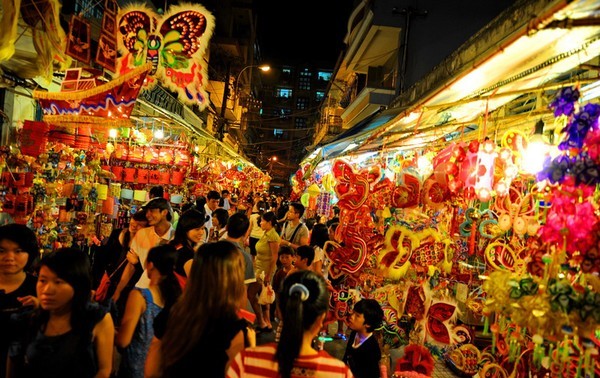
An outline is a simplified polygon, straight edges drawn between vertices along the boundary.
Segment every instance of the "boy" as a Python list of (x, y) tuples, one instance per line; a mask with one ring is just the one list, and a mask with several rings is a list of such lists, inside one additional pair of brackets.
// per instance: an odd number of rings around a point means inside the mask
[[(281, 315), (278, 304), (279, 298), (279, 293), (284, 279), (290, 272), (294, 270), (292, 264), (294, 260), (296, 254), (293, 248), (286, 246), (281, 246), (278, 253), (280, 266), (274, 275), (272, 287), (276, 294), (276, 298), (275, 305), (270, 308), (275, 308), (274, 312), (271, 316), (278, 319), (281, 319)], [(277, 328), (275, 340), (278, 342), (281, 330), (281, 323), (280, 321)]]
[(352, 331), (349, 338), (343, 360), (350, 368), (353, 374), (357, 378), (367, 378), (380, 377), (379, 363), (381, 358), (381, 353), (378, 342), (373, 335), (373, 331), (381, 325), (384, 317), (383, 310), (377, 301), (373, 299), (362, 299), (354, 305), (353, 312), (349, 317), (348, 322), (348, 326)]
[(315, 256), (315, 252), (313, 247), (308, 245), (299, 246), (296, 250), (296, 259), (293, 271), (302, 270), (310, 270), (310, 267), (313, 261)]

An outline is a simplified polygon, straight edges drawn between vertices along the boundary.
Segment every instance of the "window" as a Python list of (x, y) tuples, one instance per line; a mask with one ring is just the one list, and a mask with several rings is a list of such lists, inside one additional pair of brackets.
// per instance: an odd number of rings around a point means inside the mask
[(274, 129), (273, 131), (275, 139), (282, 139), (284, 131), (282, 130), (284, 129)]
[(307, 124), (307, 119), (303, 117), (298, 117), (296, 118), (295, 119), (295, 129), (305, 129)]
[(282, 82), (290, 83), (293, 76), (292, 75), (292, 69), (288, 67), (284, 68), (282, 68), (282, 73), (281, 78)]
[(317, 75), (318, 80), (329, 81), (330, 81), (332, 74), (331, 72), (323, 72), (319, 71)]
[(291, 114), (291, 109), (289, 108), (281, 108), (279, 112), (279, 117), (282, 118), (288, 118)]
[(291, 98), (292, 96), (293, 90), (288, 88), (278, 88), (277, 91), (276, 97), (281, 98)]
[(311, 79), (310, 77), (302, 76), (299, 78), (298, 85), (299, 89), (304, 90), (310, 90), (311, 88)]
[(305, 97), (299, 97), (298, 99), (297, 97), (296, 108), (301, 110), (309, 108), (308, 107), (309, 103), (309, 99)]
[(316, 91), (316, 101), (321, 101), (323, 100), (325, 96), (325, 92), (323, 91)]

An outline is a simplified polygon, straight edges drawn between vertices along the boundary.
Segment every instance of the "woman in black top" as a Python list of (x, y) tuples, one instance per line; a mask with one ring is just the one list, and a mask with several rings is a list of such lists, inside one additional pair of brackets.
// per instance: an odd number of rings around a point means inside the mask
[(230, 360), (246, 346), (254, 345), (254, 338), (247, 329), (247, 322), (238, 316), (238, 310), (245, 306), (246, 292), (244, 281), (245, 263), (242, 255), (234, 244), (228, 241), (203, 244), (199, 249), (194, 260), (184, 293), (180, 299), (169, 312), (164, 310), (155, 318), (154, 325), (155, 335), (146, 362), (145, 377), (188, 377), (190, 371), (201, 369), (203, 377), (223, 377)]
[(89, 258), (85, 252), (72, 248), (62, 248), (44, 255), (39, 265), (36, 291), (39, 301), (39, 308), (30, 312), (11, 317), (11, 325), (15, 330), (16, 337), (11, 343), (9, 353), (8, 378), (34, 377), (57, 378), (108, 378), (111, 372), (115, 330), (112, 318), (103, 307), (91, 302), (91, 280)]
[(191, 266), (191, 262), (199, 246), (206, 242), (208, 235), (208, 231), (204, 225), (207, 220), (206, 212), (193, 207), (184, 212), (178, 221), (173, 240), (169, 242), (177, 251), (177, 258), (175, 266), (175, 273), (184, 279), (188, 276), (188, 273)]
[[(108, 302), (112, 297), (120, 280), (127, 263), (126, 257), (135, 234), (141, 229), (147, 227), (148, 223), (145, 210), (140, 210), (133, 215), (127, 228), (113, 230), (106, 243), (94, 255), (92, 267), (93, 287), (97, 288), (105, 271), (110, 277), (110, 284), (106, 296)], [(142, 266), (139, 262), (136, 266), (134, 274), (127, 285), (123, 290), (117, 302), (117, 312), (115, 322), (119, 324), (120, 318), (124, 312), (129, 292), (131, 291), (143, 272)]]
[(9, 224), (0, 227), (0, 378), (4, 378), (6, 373), (6, 361), (9, 344), (13, 327), (10, 326), (10, 315), (21, 312), (29, 306), (37, 305), (36, 292), (36, 285), (37, 279), (32, 273), (32, 267), (39, 257), (39, 247), (35, 233), (26, 226), (18, 224)]

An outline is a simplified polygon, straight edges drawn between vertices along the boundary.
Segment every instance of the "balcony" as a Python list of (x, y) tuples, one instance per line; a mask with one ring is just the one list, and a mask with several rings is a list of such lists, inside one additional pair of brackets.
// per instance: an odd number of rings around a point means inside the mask
[(382, 107), (387, 107), (393, 101), (395, 94), (395, 82), (393, 73), (386, 73), (386, 69), (382, 66), (368, 67), (368, 74), (356, 74), (353, 76), (354, 80), (347, 87), (342, 96), (339, 104), (345, 109), (341, 115), (343, 123), (343, 129), (349, 129)]
[(346, 36), (344, 41), (348, 46), (337, 76), (346, 76), (351, 73), (361, 73), (366, 74), (367, 66), (363, 63), (368, 62), (370, 66), (383, 66), (392, 61), (397, 51), (401, 29), (402, 18), (393, 14), (392, 9), (397, 6), (397, 2), (390, 0), (375, 0), (360, 3), (350, 16), (351, 29)]

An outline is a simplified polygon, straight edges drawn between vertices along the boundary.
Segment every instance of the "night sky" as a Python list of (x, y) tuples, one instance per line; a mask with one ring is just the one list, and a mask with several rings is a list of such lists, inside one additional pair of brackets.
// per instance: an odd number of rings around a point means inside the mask
[(353, 0), (256, 0), (258, 20), (257, 27), (259, 45), (262, 50), (262, 61), (277, 64), (293, 64), (304, 63), (313, 64), (321, 68), (334, 68), (338, 58), (344, 47), (343, 39), (347, 32), (347, 23), (349, 15), (353, 8)]

